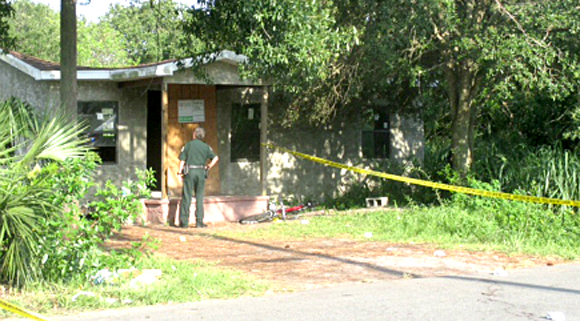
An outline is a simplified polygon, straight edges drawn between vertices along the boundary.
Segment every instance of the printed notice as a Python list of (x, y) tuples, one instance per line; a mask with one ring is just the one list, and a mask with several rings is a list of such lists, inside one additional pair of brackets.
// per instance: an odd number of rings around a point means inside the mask
[(205, 110), (204, 99), (200, 100), (178, 100), (178, 119), (179, 123), (196, 123), (205, 122)]

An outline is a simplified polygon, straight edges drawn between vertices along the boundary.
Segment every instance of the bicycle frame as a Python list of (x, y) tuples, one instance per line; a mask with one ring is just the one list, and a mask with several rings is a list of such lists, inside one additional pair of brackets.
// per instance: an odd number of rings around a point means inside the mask
[(290, 207), (286, 208), (283, 203), (283, 201), (280, 201), (280, 207), (276, 206), (276, 202), (274, 201), (268, 204), (268, 210), (261, 214), (252, 215), (244, 218), (239, 221), (243, 224), (248, 224), (259, 223), (273, 220), (281, 217), (284, 221), (288, 219), (287, 214), (294, 213), (291, 218), (295, 219), (298, 218), (300, 212), (305, 209), (313, 207), (313, 205), (310, 201), (303, 204)]

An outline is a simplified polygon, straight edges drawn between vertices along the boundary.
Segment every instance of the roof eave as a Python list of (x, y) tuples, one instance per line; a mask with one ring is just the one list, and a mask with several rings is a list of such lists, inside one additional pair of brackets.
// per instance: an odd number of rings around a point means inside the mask
[[(99, 69), (77, 70), (77, 79), (88, 81), (94, 80), (127, 81), (156, 77), (166, 77), (173, 76), (177, 70), (193, 66), (193, 59), (189, 58), (178, 61), (173, 61), (161, 64), (149, 66), (140, 66), (118, 69)], [(62, 73), (58, 70), (41, 70), (17, 58), (10, 54), (2, 54), (0, 51), (0, 59), (32, 77), (36, 80), (60, 80)], [(236, 65), (247, 62), (247, 57), (236, 54), (231, 51), (224, 50), (213, 59), (204, 60), (204, 65), (213, 61)]]

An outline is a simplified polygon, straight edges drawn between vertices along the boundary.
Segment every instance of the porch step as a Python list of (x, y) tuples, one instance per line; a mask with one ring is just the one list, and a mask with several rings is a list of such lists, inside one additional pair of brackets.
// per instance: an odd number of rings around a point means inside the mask
[[(267, 207), (269, 196), (206, 196), (204, 199), (204, 211), (205, 215), (204, 222), (237, 222), (242, 218), (254, 214), (262, 213)], [(181, 198), (173, 198), (171, 199), (152, 199), (144, 200), (144, 205), (146, 209), (146, 213), (143, 219), (145, 224), (162, 224), (177, 225), (179, 221), (179, 215)], [(190, 209), (190, 221), (195, 222), (195, 213), (196, 203), (194, 197)]]

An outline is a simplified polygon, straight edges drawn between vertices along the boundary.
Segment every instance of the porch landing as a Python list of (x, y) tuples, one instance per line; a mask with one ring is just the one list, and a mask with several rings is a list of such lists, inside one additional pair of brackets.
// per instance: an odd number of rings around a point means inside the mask
[[(204, 199), (204, 222), (237, 222), (242, 218), (254, 214), (262, 213), (267, 207), (269, 196), (206, 196)], [(146, 210), (143, 219), (145, 224), (160, 224), (174, 226), (178, 225), (181, 198), (173, 198), (169, 199), (148, 199), (143, 201)], [(190, 210), (190, 224), (195, 223), (195, 198), (193, 198)]]

